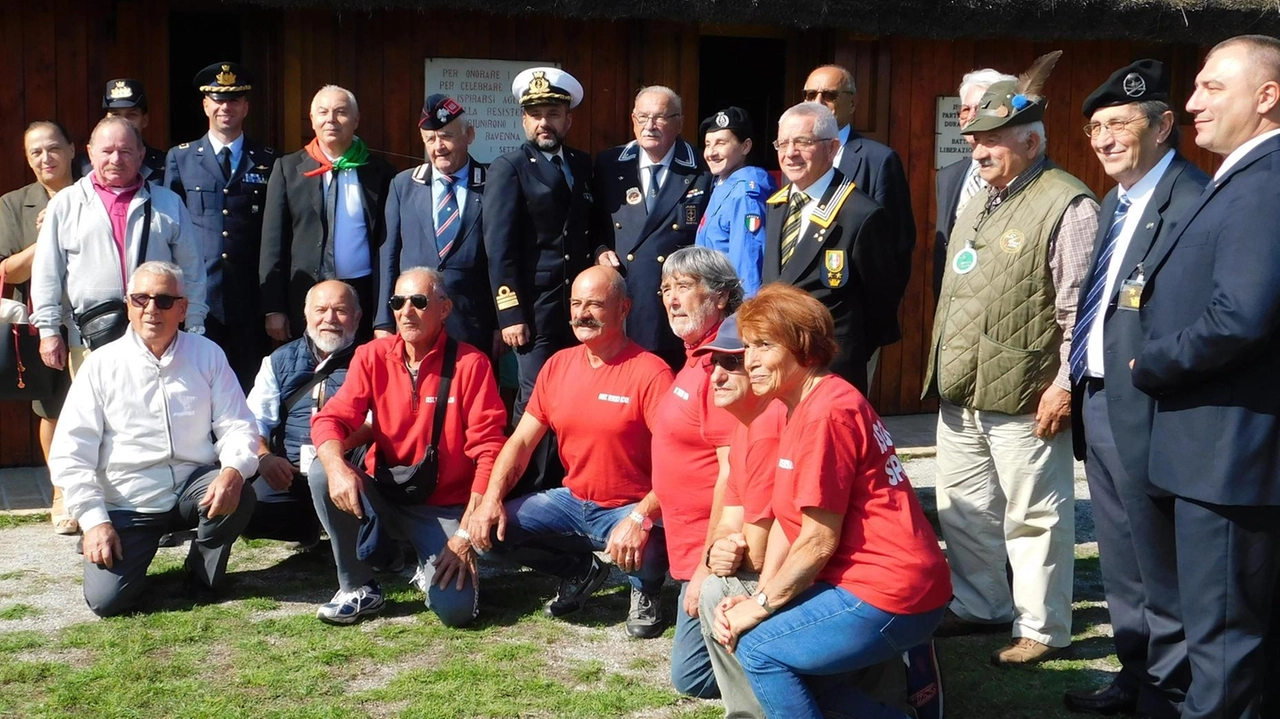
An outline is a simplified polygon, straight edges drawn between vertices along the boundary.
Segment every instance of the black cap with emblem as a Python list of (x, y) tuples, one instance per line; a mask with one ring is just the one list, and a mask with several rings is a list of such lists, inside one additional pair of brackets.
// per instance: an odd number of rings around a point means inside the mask
[(1103, 84), (1087, 97), (1083, 104), (1083, 114), (1088, 119), (1100, 108), (1124, 105), (1137, 102), (1156, 101), (1169, 102), (1169, 80), (1162, 62), (1151, 59), (1142, 59), (1116, 70)]
[(193, 84), (197, 90), (214, 100), (230, 100), (240, 97), (252, 89), (253, 77), (243, 66), (233, 62), (218, 62), (205, 67), (194, 76)]
[(108, 81), (104, 93), (102, 105), (103, 109), (124, 109), (136, 107), (147, 113), (148, 106), (145, 91), (141, 81), (130, 78), (121, 78)]
[(699, 128), (699, 134), (703, 135), (720, 130), (730, 130), (741, 141), (751, 138), (753, 134), (753, 127), (751, 118), (747, 111), (739, 107), (731, 106), (722, 110), (703, 120)]
[(465, 109), (452, 98), (444, 94), (433, 94), (426, 97), (418, 125), (420, 130), (438, 130), (465, 113)]

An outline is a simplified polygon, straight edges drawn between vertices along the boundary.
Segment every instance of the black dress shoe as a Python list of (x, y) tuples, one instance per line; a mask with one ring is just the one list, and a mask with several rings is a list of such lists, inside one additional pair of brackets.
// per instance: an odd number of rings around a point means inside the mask
[(990, 623), (975, 622), (963, 619), (948, 608), (945, 612), (943, 617), (933, 636), (937, 638), (1004, 633), (1010, 632), (1012, 628), (1012, 622)]
[(1103, 688), (1094, 690), (1073, 689), (1064, 692), (1064, 705), (1070, 712), (1104, 715), (1135, 712), (1137, 703), (1137, 694), (1113, 683)]

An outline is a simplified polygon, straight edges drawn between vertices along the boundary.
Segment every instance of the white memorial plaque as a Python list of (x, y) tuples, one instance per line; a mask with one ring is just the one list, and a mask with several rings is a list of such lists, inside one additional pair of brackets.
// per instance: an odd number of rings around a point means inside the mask
[(519, 72), (530, 67), (545, 66), (560, 67), (555, 63), (536, 61), (512, 61), (484, 59), (430, 58), (425, 61), (425, 97), (438, 93), (447, 94), (462, 106), (475, 131), (475, 140), (470, 147), (470, 154), (481, 163), (489, 164), (499, 156), (516, 149), (526, 140), (521, 122), (521, 106), (511, 93), (512, 80)]
[(957, 96), (944, 96), (937, 99), (935, 134), (935, 169), (940, 169), (960, 160), (968, 159), (971, 155), (971, 148), (960, 132), (959, 112), (961, 105), (961, 98)]

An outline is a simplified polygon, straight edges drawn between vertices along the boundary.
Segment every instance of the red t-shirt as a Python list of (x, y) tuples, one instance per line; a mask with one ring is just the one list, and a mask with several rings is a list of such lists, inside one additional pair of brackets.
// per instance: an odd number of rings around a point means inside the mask
[[(420, 364), (416, 406), (411, 400), (415, 390), (404, 361), (404, 340), (398, 336), (374, 340), (356, 348), (341, 388), (312, 419), (312, 438), (316, 447), (329, 440), (343, 440), (364, 424), (367, 413), (371, 410), (374, 447), (366, 456), (365, 470), (372, 475), (376, 461), (393, 466), (408, 466), (421, 461), (430, 442), (446, 337), (443, 330)], [(472, 492), (484, 494), (491, 470), (505, 440), (506, 415), (488, 357), (472, 346), (459, 342), (438, 452), (438, 485), (426, 504), (437, 506), (450, 506), (468, 503)]]
[(651, 441), (658, 403), (673, 378), (667, 363), (633, 342), (608, 362), (594, 369), (588, 360), (586, 347), (581, 345), (556, 352), (545, 364), (539, 374), (526, 411), (554, 431), (566, 473), (563, 483), (576, 497), (610, 509), (637, 502), (651, 492)]
[(729, 457), (730, 473), (723, 501), (724, 506), (743, 506), (744, 522), (753, 523), (774, 519), (771, 501), (775, 474), (778, 461), (778, 446), (781, 433), (786, 424), (786, 405), (775, 399), (749, 426), (739, 424), (731, 443)]
[(845, 515), (838, 546), (816, 579), (840, 586), (885, 612), (911, 614), (934, 610), (944, 605), (952, 595), (949, 570), (932, 527), (928, 524), (883, 423), (862, 394), (840, 377), (829, 374), (797, 405), (781, 436), (772, 508), (788, 539), (794, 542), (799, 532), (803, 508), (817, 508)]
[[(686, 362), (658, 406), (658, 420), (653, 433), (653, 488), (661, 507), (671, 576), (680, 581), (689, 581), (702, 560), (719, 466), (716, 447), (728, 447), (739, 421), (726, 411), (714, 406), (710, 390), (709, 354), (693, 358), (691, 347)], [(714, 330), (706, 336), (704, 343), (713, 340), (715, 335)]]

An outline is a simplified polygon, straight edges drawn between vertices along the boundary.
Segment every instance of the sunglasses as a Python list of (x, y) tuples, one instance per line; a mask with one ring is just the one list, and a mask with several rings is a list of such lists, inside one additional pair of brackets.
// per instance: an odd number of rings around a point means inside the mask
[(820, 97), (825, 102), (835, 102), (840, 95), (845, 94), (853, 94), (849, 91), (845, 90), (809, 90), (807, 89), (803, 91), (803, 98), (805, 101), (812, 102), (816, 100)]
[(409, 296), (397, 295), (391, 296), (388, 302), (389, 307), (394, 311), (398, 311), (402, 309), (407, 301), (415, 308), (419, 310), (425, 310), (429, 304), (429, 298), (423, 294), (414, 294)]
[(728, 372), (736, 372), (743, 368), (745, 358), (743, 354), (724, 353), (716, 352), (711, 355), (710, 364), (712, 368), (719, 367)]
[(172, 309), (177, 301), (185, 298), (178, 296), (174, 296), (166, 294), (155, 295), (151, 295), (143, 293), (134, 293), (129, 295), (129, 301), (135, 308), (145, 309), (148, 305), (150, 301), (154, 300), (158, 309), (163, 310), (167, 310)]

